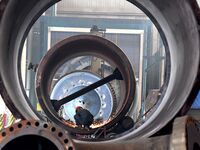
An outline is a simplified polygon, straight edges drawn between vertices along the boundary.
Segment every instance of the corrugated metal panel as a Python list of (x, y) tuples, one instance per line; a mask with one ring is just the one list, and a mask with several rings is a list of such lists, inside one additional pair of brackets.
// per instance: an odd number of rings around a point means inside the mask
[(57, 10), (59, 15), (59, 13), (74, 12), (82, 12), (99, 13), (137, 13), (142, 13), (137, 7), (130, 3), (125, 0), (63, 0), (57, 4)]

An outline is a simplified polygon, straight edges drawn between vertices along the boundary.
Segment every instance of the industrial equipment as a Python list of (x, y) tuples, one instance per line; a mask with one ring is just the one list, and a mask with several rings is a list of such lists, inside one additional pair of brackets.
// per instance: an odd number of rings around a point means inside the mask
[[(132, 149), (132, 147), (139, 149), (147, 149), (151, 148), (164, 149), (199, 149), (199, 142), (196, 137), (199, 137), (197, 123), (192, 119), (187, 117), (175, 119), (186, 114), (199, 91), (200, 87), (200, 51), (199, 34), (200, 12), (199, 6), (195, 0), (127, 0), (132, 4), (136, 5), (140, 9), (152, 20), (159, 32), (165, 48), (166, 57), (165, 72), (165, 81), (161, 89), (150, 92), (149, 99), (157, 97), (151, 104), (147, 105), (148, 109), (140, 113), (144, 104), (138, 104), (136, 97), (138, 92), (137, 83), (133, 67), (127, 55), (116, 45), (104, 37), (106, 30), (103, 30), (103, 36), (91, 34), (72, 36), (61, 41), (54, 45), (45, 55), (37, 66), (32, 68), (37, 72), (35, 82), (36, 91), (38, 99), (44, 114), (40, 114), (32, 106), (23, 86), (21, 71), (22, 66), (21, 62), (23, 45), (32, 26), (39, 16), (41, 16), (46, 9), (59, 1), (57, 0), (31, 0), (27, 1), (19, 0), (0, 0), (0, 92), (7, 106), (11, 111), (15, 117), (24, 120), (43, 120), (41, 121), (23, 121), (12, 126), (2, 131), (0, 137), (0, 147), (5, 150), (12, 148), (13, 143), (21, 149), (23, 140), (34, 139), (35, 145), (41, 145), (43, 150), (48, 143), (57, 149), (107, 149), (113, 147), (120, 149)], [(73, 118), (77, 105), (89, 109), (94, 116), (95, 120), (90, 130), (84, 129), (76, 126)], [(127, 116), (133, 119), (134, 125), (120, 133), (113, 132), (120, 121)], [(154, 145), (159, 142), (161, 145)], [(149, 143), (144, 146), (144, 142)]]

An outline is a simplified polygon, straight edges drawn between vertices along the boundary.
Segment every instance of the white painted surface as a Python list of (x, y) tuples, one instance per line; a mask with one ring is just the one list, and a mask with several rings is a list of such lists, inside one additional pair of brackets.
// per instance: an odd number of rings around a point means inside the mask
[(0, 114), (6, 113), (5, 112), (5, 108), (6, 110), (5, 106), (4, 101), (3, 102), (1, 95), (0, 97)]

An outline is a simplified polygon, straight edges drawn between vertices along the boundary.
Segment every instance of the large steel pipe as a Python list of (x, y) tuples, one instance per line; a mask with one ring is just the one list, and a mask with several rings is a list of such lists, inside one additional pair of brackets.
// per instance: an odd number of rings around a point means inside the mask
[[(124, 133), (124, 136), (118, 137), (118, 140), (121, 140), (139, 137), (147, 137), (153, 134), (165, 126), (179, 111), (183, 114), (188, 110), (186, 108), (182, 109), (186, 102), (191, 102), (195, 99), (191, 99), (191, 97), (195, 97), (200, 86), (198, 73), (199, 67), (199, 35), (197, 22), (189, 0), (148, 0), (150, 1), (142, 0), (129, 0), (130, 2), (135, 4), (145, 12), (150, 17), (157, 27), (163, 39), (167, 52), (170, 56), (171, 65), (167, 66), (170, 71), (168, 74), (168, 83), (164, 89), (163, 95), (161, 96), (162, 100), (159, 107), (151, 117), (140, 127), (132, 132)], [(28, 1), (20, 0), (16, 1), (10, 0), (5, 10), (1, 20), (0, 33), (0, 73), (2, 81), (1, 83), (2, 87), (1, 92), (7, 93), (6, 103), (14, 110), (18, 110), (17, 116), (22, 116), (27, 119), (34, 118), (38, 118), (36, 114), (30, 105), (23, 89), (19, 71), (20, 69), (20, 61), (22, 46), (28, 32), (34, 22), (43, 12), (47, 8), (57, 2), (52, 0), (32, 0)]]

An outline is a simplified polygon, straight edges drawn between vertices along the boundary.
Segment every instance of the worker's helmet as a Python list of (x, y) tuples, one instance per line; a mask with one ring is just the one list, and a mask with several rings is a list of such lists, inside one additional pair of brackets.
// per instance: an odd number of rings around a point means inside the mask
[(76, 112), (81, 111), (79, 110), (84, 109), (80, 106), (77, 106), (76, 108)]

